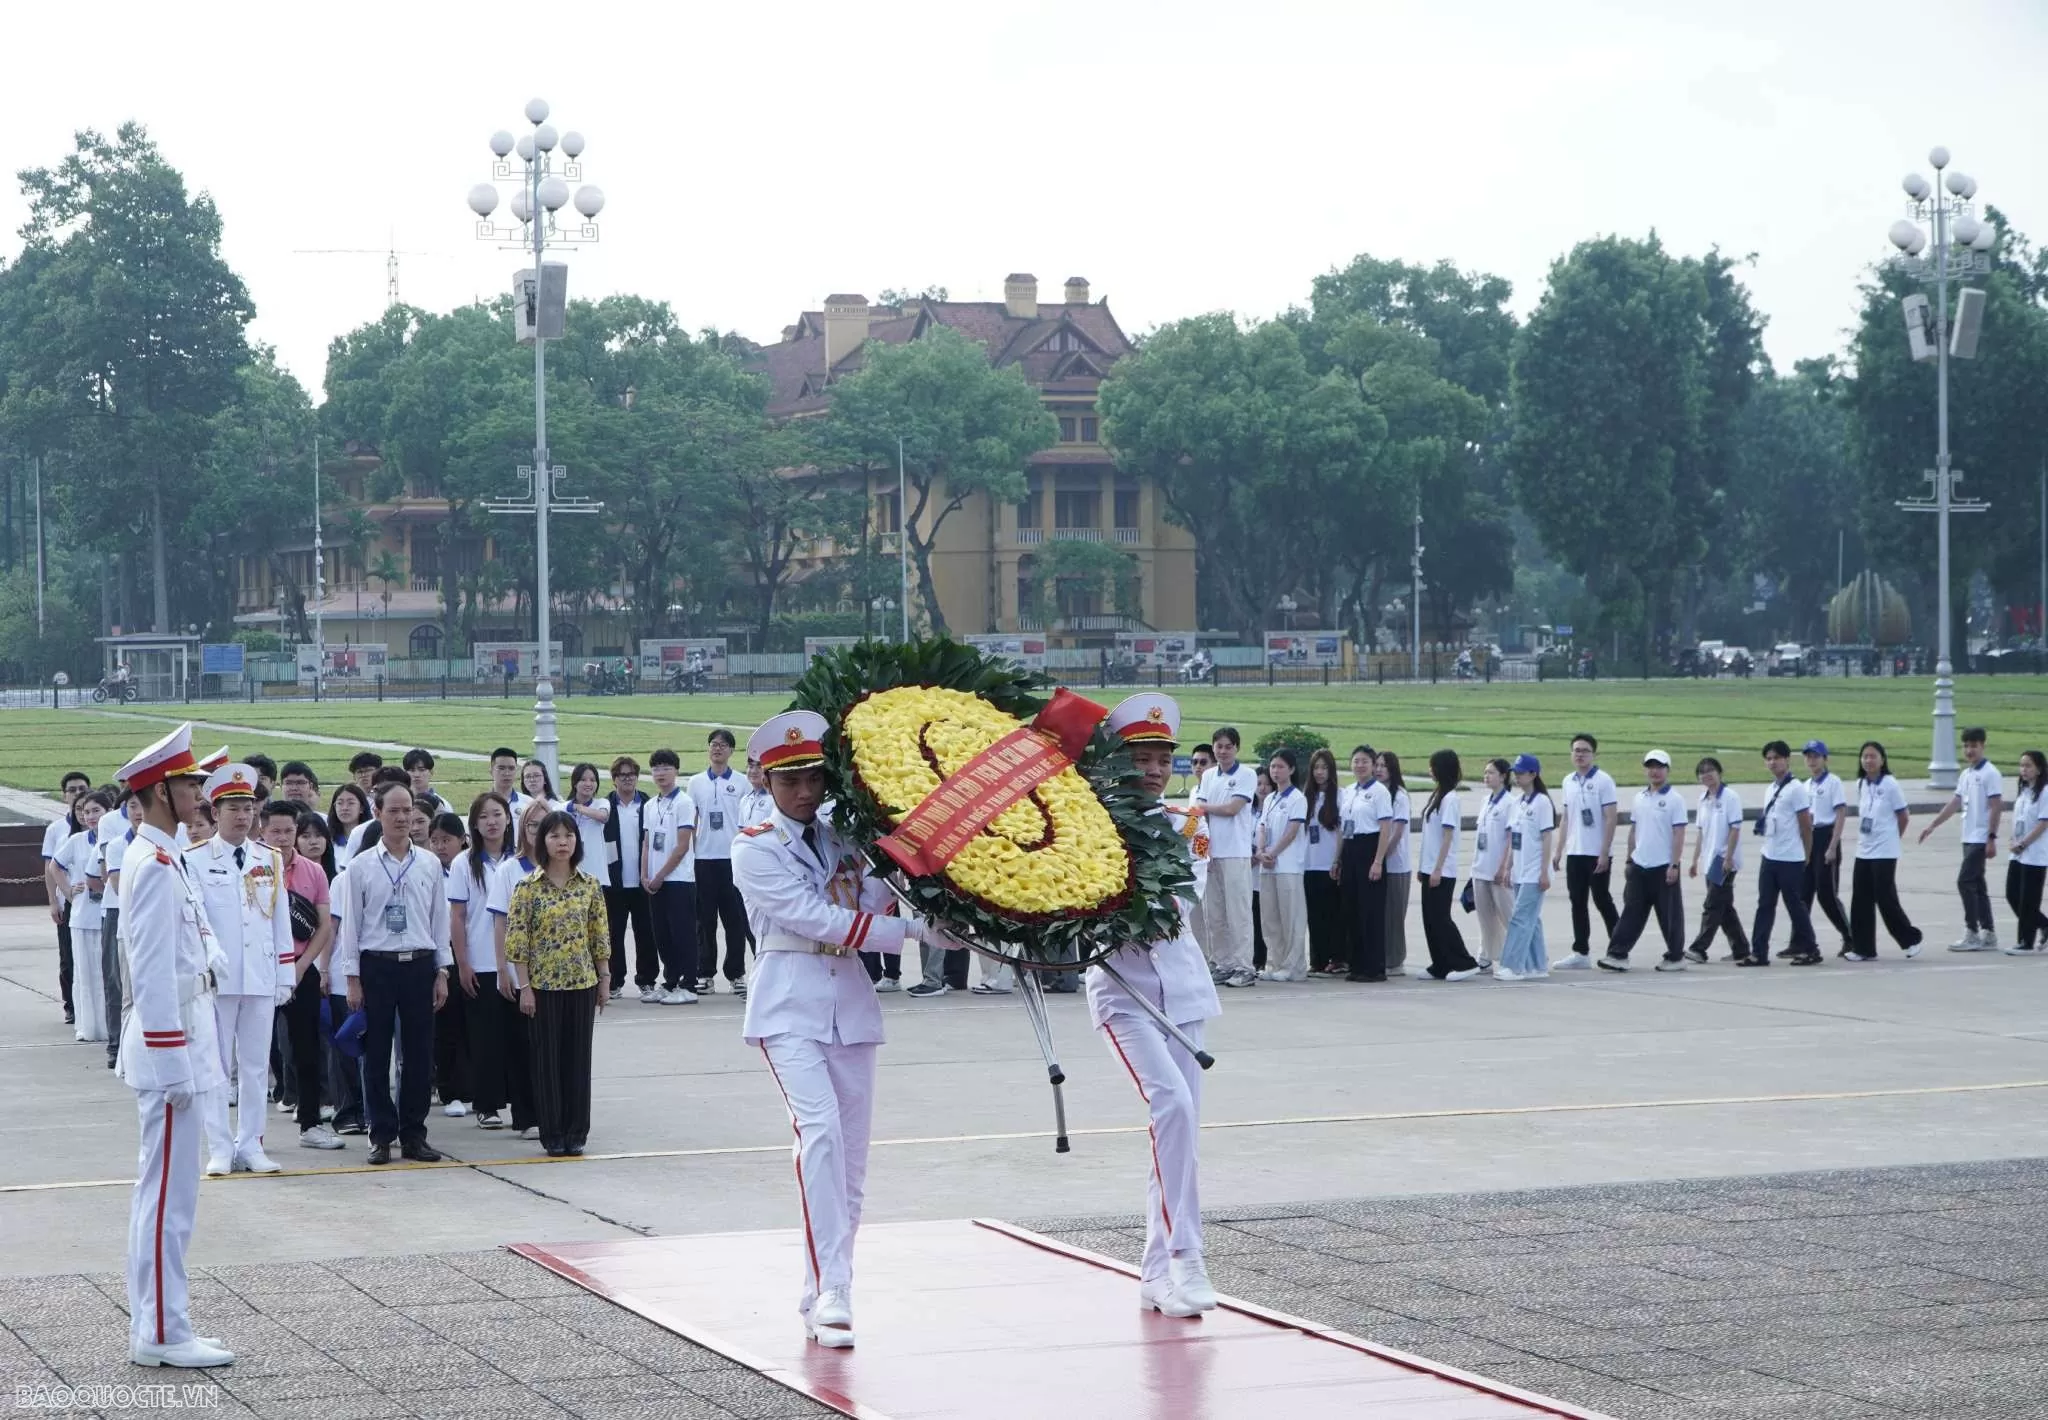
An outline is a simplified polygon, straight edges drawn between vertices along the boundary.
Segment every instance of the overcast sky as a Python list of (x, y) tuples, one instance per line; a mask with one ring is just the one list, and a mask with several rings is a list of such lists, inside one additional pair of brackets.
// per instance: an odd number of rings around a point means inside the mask
[[(2048, 240), (2048, 0), (1615, 2), (1304, 0), (963, 4), (950, 0), (519, 4), (114, 4), (9, 7), (8, 170), (58, 161), (78, 128), (142, 120), (173, 164), (222, 208), (227, 258), (248, 283), (259, 313), (254, 329), (317, 394), (328, 341), (383, 309), (386, 245), (399, 246), (403, 299), (436, 310), (504, 289), (517, 258), (472, 239), (464, 192), (489, 176), (487, 138), (539, 95), (588, 140), (587, 177), (607, 191), (602, 244), (570, 255), (575, 296), (627, 291), (667, 300), (686, 326), (730, 328), (764, 342), (829, 292), (943, 285), (957, 298), (999, 299), (1005, 272), (1033, 271), (1047, 296), (1068, 276), (1086, 276), (1130, 332), (1215, 308), (1267, 316), (1305, 298), (1311, 278), (1361, 252), (1498, 273), (1513, 281), (1518, 313), (1534, 307), (1551, 262), (1586, 236), (1656, 230), (1675, 251), (1755, 254), (1747, 275), (1777, 364), (1841, 349), (1857, 284), (1903, 202), (1897, 180), (1939, 142), (2022, 229)], [(0, 231), (11, 256), (25, 208), (11, 181), (0, 198)]]

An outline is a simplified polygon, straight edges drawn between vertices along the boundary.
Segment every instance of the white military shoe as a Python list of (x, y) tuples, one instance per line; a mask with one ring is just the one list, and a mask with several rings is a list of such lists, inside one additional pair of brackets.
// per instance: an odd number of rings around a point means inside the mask
[(1169, 1275), (1172, 1286), (1183, 1302), (1203, 1312), (1218, 1307), (1218, 1297), (1208, 1277), (1201, 1256), (1170, 1258), (1169, 1263)]
[(849, 1295), (844, 1289), (835, 1288), (822, 1291), (805, 1316), (806, 1329), (811, 1338), (821, 1345), (831, 1348), (849, 1348), (855, 1344)]
[(1141, 1309), (1157, 1311), (1169, 1317), (1184, 1318), (1198, 1317), (1203, 1309), (1182, 1296), (1175, 1286), (1172, 1279), (1168, 1277), (1141, 1281), (1140, 1295)]
[(225, 1155), (211, 1155), (205, 1166), (204, 1173), (205, 1177), (224, 1177), (233, 1171), (232, 1159)]
[(272, 1174), (282, 1172), (282, 1166), (268, 1157), (261, 1147), (257, 1146), (238, 1156), (234, 1161), (234, 1171), (261, 1174)]
[(136, 1365), (156, 1367), (166, 1366), (189, 1369), (208, 1368), (232, 1364), (236, 1359), (234, 1354), (210, 1338), (194, 1338), (183, 1342), (160, 1345), (137, 1343), (131, 1345), (130, 1359)]

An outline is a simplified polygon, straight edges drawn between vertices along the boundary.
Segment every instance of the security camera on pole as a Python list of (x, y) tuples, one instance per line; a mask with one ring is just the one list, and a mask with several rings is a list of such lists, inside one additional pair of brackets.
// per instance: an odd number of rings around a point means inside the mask
[(467, 196), (476, 218), (476, 238), (532, 253), (532, 266), (514, 273), (515, 329), (521, 343), (531, 339), (534, 349), (535, 444), (532, 465), (517, 468), (527, 490), (522, 497), (485, 502), (490, 512), (533, 513), (536, 519), (538, 656), (535, 715), (535, 757), (547, 766), (550, 780), (558, 780), (558, 738), (550, 662), (549, 512), (596, 513), (602, 505), (586, 498), (563, 498), (555, 493), (567, 469), (550, 463), (546, 435), (545, 343), (565, 333), (566, 265), (544, 261), (546, 246), (567, 247), (597, 242), (599, 233), (595, 218), (604, 205), (604, 193), (592, 184), (576, 187), (572, 200), (581, 221), (558, 221), (557, 213), (571, 202), (570, 182), (581, 179), (582, 134), (560, 133), (548, 123), (549, 105), (537, 97), (526, 105), (525, 115), (534, 130), (517, 138), (503, 129), (492, 135), (493, 179), (519, 181), (507, 205), (520, 227), (498, 227), (491, 219), (500, 199), (494, 183), (477, 184)]
[(1898, 501), (1902, 510), (1935, 513), (1938, 519), (1938, 637), (1930, 788), (1953, 790), (1958, 776), (1951, 648), (1949, 514), (1986, 511), (1987, 502), (1956, 498), (1955, 485), (1963, 474), (1951, 468), (1948, 429), (1948, 366), (1950, 358), (1974, 358), (1984, 303), (1983, 291), (1962, 291), (1952, 330), (1949, 315), (1949, 280), (1989, 273), (1996, 230), (1974, 215), (1975, 179), (1949, 168), (1949, 150), (1937, 145), (1927, 156), (1938, 177), (1932, 185), (1918, 173), (1909, 173), (1901, 183), (1910, 200), (1909, 216), (1892, 223), (1888, 236), (1901, 253), (1890, 260), (1890, 267), (1937, 289), (1931, 332), (1926, 296), (1909, 296), (1902, 302), (1914, 360), (1934, 359), (1937, 369), (1937, 452), (1935, 468), (1925, 474), (1933, 488), (1929, 496)]

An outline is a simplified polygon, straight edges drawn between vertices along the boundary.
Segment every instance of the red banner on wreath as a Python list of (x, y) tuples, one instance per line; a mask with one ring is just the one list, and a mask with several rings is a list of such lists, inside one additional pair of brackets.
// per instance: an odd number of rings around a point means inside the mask
[(1096, 727), (1108, 714), (1107, 708), (1062, 688), (1033, 720), (976, 755), (929, 794), (877, 845), (910, 876), (933, 876), (1001, 814), (1079, 759)]

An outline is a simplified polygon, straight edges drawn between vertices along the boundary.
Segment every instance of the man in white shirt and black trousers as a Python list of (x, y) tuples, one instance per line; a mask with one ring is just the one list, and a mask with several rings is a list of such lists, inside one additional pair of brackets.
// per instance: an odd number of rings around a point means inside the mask
[(1611, 943), (1619, 917), (1611, 894), (1611, 850), (1618, 823), (1618, 791), (1614, 779), (1596, 765), (1597, 739), (1589, 733), (1579, 733), (1572, 738), (1571, 753), (1576, 770), (1561, 785), (1565, 809), (1551, 867), (1565, 871), (1573, 928), (1572, 952), (1551, 963), (1554, 969), (1586, 968), (1590, 963), (1590, 905), (1598, 910)]
[(1754, 831), (1763, 839), (1762, 863), (1759, 868), (1757, 905), (1753, 921), (1751, 956), (1742, 964), (1761, 966), (1770, 962), (1770, 938), (1774, 925), (1777, 899), (1783, 898), (1791, 924), (1791, 945), (1785, 957), (1793, 965), (1816, 965), (1822, 962), (1804, 892), (1814, 833), (1808, 786), (1791, 776), (1789, 744), (1775, 739), (1764, 746), (1761, 754), (1774, 783)]
[(1842, 949), (1847, 951), (1851, 935), (1850, 923), (1839, 897), (1840, 857), (1840, 829), (1846, 809), (1847, 795), (1841, 780), (1830, 772), (1827, 742), (1815, 738), (1804, 745), (1803, 753), (1809, 776), (1805, 784), (1811, 818), (1811, 844), (1802, 886), (1802, 899), (1810, 911), (1816, 900), (1841, 939)]
[(737, 743), (729, 729), (717, 728), (707, 738), (708, 767), (690, 778), (686, 790), (696, 810), (695, 857), (695, 912), (699, 953), (695, 991), (710, 993), (720, 972), (718, 929), (723, 923), (725, 942), (722, 973), (736, 996), (746, 994), (746, 959), (752, 943), (744, 901), (733, 881), (731, 847), (739, 829), (742, 800), (747, 790), (746, 781), (734, 773), (729, 762)]
[(1642, 760), (1650, 784), (1636, 795), (1632, 809), (1623, 909), (1606, 954), (1596, 964), (1603, 969), (1622, 973), (1629, 969), (1628, 955), (1654, 912), (1667, 948), (1658, 969), (1683, 969), (1683, 915), (1678, 865), (1689, 815), (1683, 796), (1669, 784), (1670, 761), (1667, 752), (1652, 748)]
[[(411, 842), (412, 796), (408, 784), (385, 784), (379, 787), (375, 809), (382, 832), (377, 844), (353, 860), (343, 878), (345, 901), (334, 955), (350, 1008), (366, 1012), (363, 1065), (372, 1165), (390, 1163), (394, 1140), (407, 1160), (435, 1163), (442, 1156), (427, 1143), (426, 1125), (434, 1060), (434, 1014), (445, 1003), (453, 960), (442, 864), (425, 846)], [(401, 1052), (398, 1097), (394, 1108), (390, 1079), (395, 1024)]]
[(1996, 840), (2002, 809), (2002, 777), (1986, 756), (1986, 730), (1970, 726), (1961, 733), (1965, 763), (1952, 798), (1918, 836), (1923, 844), (1937, 828), (1960, 810), (1962, 817), (1962, 862), (1956, 882), (1964, 911), (1965, 935), (1948, 948), (1952, 951), (1997, 951), (1996, 928), (1986, 880), (1986, 861), (1996, 856)]
[(630, 923), (634, 941), (633, 978), (643, 1003), (652, 1003), (659, 974), (659, 961), (653, 934), (651, 910), (642, 877), (649, 796), (638, 788), (640, 765), (632, 756), (621, 755), (609, 767), (612, 787), (605, 798), (610, 810), (602, 828), (607, 856), (600, 879), (606, 904), (611, 944), (611, 985), (614, 995), (623, 989), (628, 970), (624, 939)]

